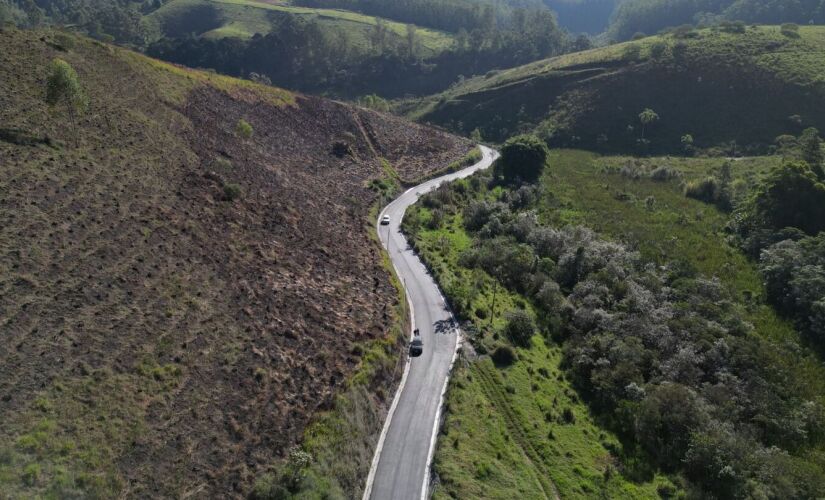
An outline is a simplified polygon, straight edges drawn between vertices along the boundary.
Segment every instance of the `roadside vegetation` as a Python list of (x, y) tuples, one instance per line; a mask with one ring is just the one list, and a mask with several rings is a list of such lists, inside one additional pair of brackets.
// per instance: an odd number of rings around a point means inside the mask
[[(812, 196), (821, 189), (799, 164), (784, 166), (780, 157), (760, 157), (727, 163), (722, 159), (604, 157), (579, 151), (556, 150), (549, 154), (540, 178), (533, 183), (515, 179), (506, 153), (493, 172), (477, 175), (425, 196), (405, 217), (404, 227), (462, 319), (473, 349), (466, 350), (450, 388), (447, 415), (435, 459), (440, 482), (436, 494), (446, 498), (468, 491), (490, 491), (492, 497), (504, 496), (504, 483), (531, 497), (551, 496), (541, 478), (550, 478), (562, 497), (669, 497), (682, 495), (723, 498), (770, 497), (816, 497), (825, 491), (823, 473), (825, 375), (812, 331), (818, 331), (819, 244), (812, 236), (780, 244), (761, 264), (740, 250), (737, 238), (730, 239), (730, 222), (761, 212), (750, 200), (766, 200), (789, 174), (810, 180)], [(710, 178), (731, 190), (729, 209), (684, 195), (689, 183)], [(774, 299), (787, 289), (800, 293), (800, 311), (782, 313), (802, 320), (800, 329), (777, 313)], [(794, 203), (780, 196), (770, 210), (817, 210), (816, 203)], [(529, 138), (515, 138), (501, 149), (536, 150)], [(791, 259), (803, 259), (804, 265), (789, 272)]]

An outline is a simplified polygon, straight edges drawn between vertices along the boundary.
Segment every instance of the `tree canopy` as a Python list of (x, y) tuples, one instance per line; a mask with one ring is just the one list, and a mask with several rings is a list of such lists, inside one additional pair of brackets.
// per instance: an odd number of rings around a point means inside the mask
[(770, 229), (778, 230), (788, 227), (797, 228), (812, 236), (825, 229), (825, 185), (806, 163), (797, 161), (788, 163), (772, 171), (760, 184), (753, 197), (753, 215), (758, 222)]
[(501, 150), (501, 157), (498, 161), (496, 169), (497, 173), (510, 181), (518, 179), (529, 182), (536, 180), (540, 175), (544, 167), (549, 152), (544, 142), (534, 135), (518, 135), (507, 140)]
[(45, 99), (48, 104), (53, 107), (61, 106), (65, 107), (74, 125), (76, 115), (86, 110), (89, 104), (89, 99), (79, 82), (77, 74), (73, 68), (65, 61), (55, 57), (50, 66), (49, 74), (46, 84), (46, 92)]

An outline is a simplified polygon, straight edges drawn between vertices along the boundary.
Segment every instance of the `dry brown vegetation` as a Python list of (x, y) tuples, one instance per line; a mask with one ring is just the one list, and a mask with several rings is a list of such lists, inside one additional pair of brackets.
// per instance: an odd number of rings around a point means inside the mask
[[(166, 496), (242, 495), (262, 469), (280, 457), (300, 436), (313, 413), (330, 405), (333, 395), (361, 362), (359, 343), (382, 338), (389, 329), (396, 294), (365, 221), (377, 195), (367, 187), (370, 180), (386, 176), (385, 158), (402, 180), (420, 178), (463, 156), (470, 147), (465, 141), (440, 132), (351, 106), (168, 66), (123, 50), (64, 35), (0, 29), (0, 437), (0, 489), (12, 494)], [(76, 69), (92, 103), (73, 131), (58, 110), (50, 111), (42, 100), (47, 67), (54, 56), (64, 58)], [(251, 138), (239, 138), (234, 129), (241, 118), (254, 128)], [(333, 155), (335, 142), (346, 142), (347, 154)]]

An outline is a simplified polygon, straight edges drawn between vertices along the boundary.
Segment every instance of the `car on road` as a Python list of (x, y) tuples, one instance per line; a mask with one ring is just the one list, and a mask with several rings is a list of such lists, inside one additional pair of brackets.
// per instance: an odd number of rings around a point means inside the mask
[(389, 225), (390, 223), (390, 216), (388, 215), (384, 215), (381, 219), (381, 225)]
[(416, 357), (420, 356), (423, 352), (423, 341), (421, 338), (419, 330), (415, 329), (413, 333), (413, 338), (410, 343), (409, 352), (410, 357)]

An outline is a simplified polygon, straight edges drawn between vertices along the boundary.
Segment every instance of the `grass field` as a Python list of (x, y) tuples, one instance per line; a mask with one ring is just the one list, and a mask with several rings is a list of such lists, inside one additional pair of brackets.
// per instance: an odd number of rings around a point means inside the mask
[[(245, 0), (173, 0), (146, 17), (146, 23), (157, 28), (158, 35), (179, 36), (191, 33), (209, 38), (221, 38), (226, 37), (249, 38), (258, 33), (265, 35), (272, 30), (272, 15), (292, 15), (317, 21), (324, 29), (343, 35), (358, 48), (365, 50), (369, 48), (369, 35), (376, 25), (378, 18), (344, 10), (320, 9), (293, 6), (286, 3)], [(447, 33), (420, 27), (416, 31), (424, 56), (436, 54), (452, 46), (454, 37)], [(406, 36), (408, 25), (390, 20), (384, 20), (389, 31), (400, 39)]]
[[(644, 475), (631, 457), (625, 456), (615, 437), (593, 418), (565, 377), (561, 367), (561, 349), (557, 343), (535, 335), (529, 349), (515, 348), (519, 361), (508, 367), (497, 367), (486, 357), (464, 356), (458, 364), (449, 392), (445, 425), (438, 443), (435, 462), (440, 481), (435, 498), (487, 497), (510, 498), (514, 492), (525, 498), (544, 498), (554, 486), (563, 498), (658, 498), (660, 493), (675, 490), (667, 477)], [(681, 260), (704, 276), (718, 278), (744, 306), (745, 316), (759, 336), (780, 345), (798, 345), (794, 359), (777, 354), (775, 363), (795, 373), (794, 380), (805, 382), (804, 394), (815, 401), (825, 393), (825, 370), (820, 360), (803, 345), (796, 330), (761, 301), (764, 291), (754, 265), (726, 241), (724, 229), (728, 216), (712, 206), (683, 196), (682, 183), (716, 173), (725, 159), (656, 157), (642, 159), (618, 156), (604, 156), (577, 150), (554, 150), (542, 177), (538, 214), (541, 222), (555, 227), (571, 224), (589, 226), (607, 238), (619, 240), (638, 250), (644, 259), (659, 264)], [(501, 341), (496, 333), (503, 325), (503, 312), (521, 308), (533, 314), (530, 304), (520, 296), (498, 287), (494, 322), (490, 322), (493, 281), (484, 271), (466, 269), (458, 264), (459, 254), (473, 243), (463, 228), (460, 213), (447, 216), (439, 229), (426, 229), (433, 212), (417, 205), (409, 212), (406, 230), (415, 234), (416, 247), (430, 266), (447, 296), (466, 296), (470, 288), (471, 304), (462, 315), (473, 325), (465, 331), (481, 354), (491, 352)], [(751, 157), (732, 162), (733, 182), (750, 183), (781, 161), (779, 157)], [(643, 174), (664, 165), (679, 173), (667, 181), (656, 181)], [(491, 199), (499, 196), (500, 186), (486, 193)], [(572, 423), (562, 417), (568, 407), (574, 417)], [(553, 485), (542, 484), (541, 477), (550, 477)]]
[[(621, 448), (615, 436), (599, 426), (560, 371), (561, 349), (536, 336), (530, 349), (516, 348), (520, 360), (508, 368), (496, 369), (489, 359), (472, 360), (464, 356), (458, 361), (448, 392), (446, 419), (439, 440), (434, 462), (440, 481), (433, 498), (511, 498), (515, 494), (527, 498), (552, 498), (555, 490), (563, 498), (588, 498), (603, 494), (611, 498), (658, 498), (657, 489), (671, 483), (660, 476), (635, 484), (619, 473), (610, 452)], [(467, 316), (474, 327), (464, 333), (472, 337), (475, 345), (491, 350), (499, 343), (497, 332), (505, 325), (504, 312), (516, 309), (532, 310), (530, 305), (518, 295), (496, 286), (495, 312), (490, 323), (494, 284), (491, 277), (480, 270), (471, 271), (457, 265), (458, 255), (472, 243), (463, 228), (460, 213), (448, 218), (440, 230), (421, 230), (416, 238), (416, 248), (428, 263), (448, 298), (457, 288), (470, 287), (475, 291)], [(425, 226), (432, 214), (428, 209), (415, 205), (408, 214)], [(566, 408), (574, 414), (575, 423), (567, 423), (562, 416)]]

